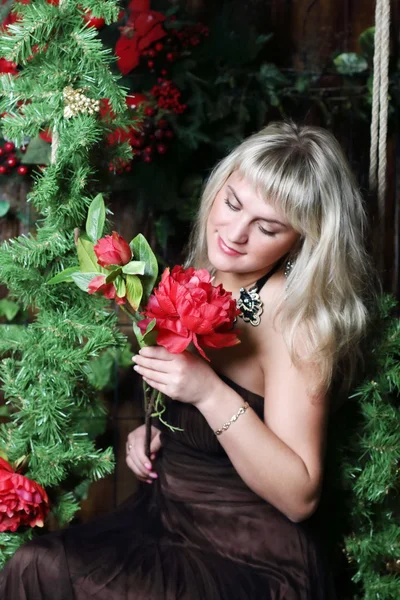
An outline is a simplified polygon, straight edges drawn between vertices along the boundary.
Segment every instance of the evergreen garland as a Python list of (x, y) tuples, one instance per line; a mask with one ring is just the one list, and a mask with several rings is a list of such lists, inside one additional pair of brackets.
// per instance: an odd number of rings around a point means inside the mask
[[(18, 144), (48, 127), (53, 131), (52, 164), (36, 176), (29, 198), (40, 215), (36, 235), (21, 236), (0, 246), (1, 281), (8, 286), (11, 295), (23, 308), (31, 310), (32, 322), (26, 326), (5, 325), (0, 328), (1, 375), (2, 385), (9, 409), (9, 421), (0, 427), (0, 449), (11, 463), (18, 460), (25, 465), (25, 475), (45, 487), (52, 504), (52, 513), (60, 527), (72, 520), (89, 482), (111, 473), (114, 465), (112, 448), (97, 449), (93, 439), (104, 424), (105, 409), (92, 382), (91, 361), (105, 350), (123, 345), (126, 338), (118, 331), (115, 314), (107, 310), (109, 303), (101, 298), (88, 297), (73, 284), (47, 285), (48, 280), (77, 262), (73, 230), (84, 227), (88, 208), (100, 184), (95, 178), (99, 153), (108, 152), (99, 144), (116, 127), (126, 128), (132, 125), (132, 117), (126, 116), (125, 91), (118, 84), (118, 77), (110, 71), (110, 64), (114, 59), (97, 38), (97, 31), (87, 25), (82, 16), (86, 9), (110, 22), (117, 19), (118, 9), (115, 0), (61, 0), (59, 7), (40, 0), (14, 8), (20, 17), (0, 39), (0, 54), (23, 67), (17, 77), (3, 75), (0, 79), (0, 112), (7, 112), (2, 121), (4, 135)], [(31, 529), (0, 533), (0, 563), (4, 563), (33, 533)], [(98, 100), (107, 97), (115, 117), (112, 123), (97, 118)], [(86, 105), (76, 107), (68, 99), (68, 85), (88, 98)], [(109, 149), (116, 156), (130, 157), (132, 151), (127, 144)]]
[[(338, 576), (340, 559), (337, 554), (341, 549), (346, 561), (344, 582), (339, 583), (339, 597), (344, 600), (350, 598), (360, 600), (394, 600), (399, 598), (400, 590), (400, 508), (399, 503), (400, 457), (400, 322), (395, 314), (396, 300), (391, 296), (384, 296), (379, 298), (368, 338), (365, 343), (365, 378), (356, 388), (344, 405), (332, 418), (329, 434), (325, 497), (322, 502), (321, 521), (321, 530), (325, 539), (330, 538), (334, 549), (336, 568)], [(355, 585), (349, 588), (350, 577)]]

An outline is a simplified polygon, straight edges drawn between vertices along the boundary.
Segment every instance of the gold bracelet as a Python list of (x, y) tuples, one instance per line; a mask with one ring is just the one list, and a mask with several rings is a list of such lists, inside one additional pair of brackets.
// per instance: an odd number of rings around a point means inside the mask
[(247, 409), (249, 406), (248, 402), (245, 402), (243, 406), (241, 407), (240, 408), (236, 414), (234, 414), (230, 420), (223, 424), (222, 428), (218, 429), (214, 432), (217, 436), (221, 434), (229, 428), (232, 423), (236, 421), (239, 417), (240, 415), (244, 414)]

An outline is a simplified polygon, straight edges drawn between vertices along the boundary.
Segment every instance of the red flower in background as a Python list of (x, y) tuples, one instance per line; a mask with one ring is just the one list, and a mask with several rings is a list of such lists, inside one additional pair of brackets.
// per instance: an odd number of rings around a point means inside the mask
[(2, 458), (0, 458), (0, 532), (10, 531), (15, 532), (19, 526), (42, 527), (50, 508), (47, 494), (43, 487), (39, 484), (14, 471), (10, 464)]
[(162, 25), (166, 18), (162, 13), (150, 10), (150, 0), (132, 0), (128, 6), (129, 17), (126, 25), (120, 29), (122, 34), (115, 47), (115, 53), (118, 58), (117, 65), (121, 73), (125, 75), (135, 68), (139, 63), (142, 52), (155, 42), (165, 37), (167, 34)]
[(175, 266), (171, 273), (167, 268), (163, 274), (160, 284), (154, 291), (143, 313), (147, 317), (138, 323), (143, 334), (148, 324), (152, 319), (156, 318), (157, 344), (163, 346), (173, 353), (182, 353), (192, 341), (202, 356), (208, 359), (201, 347), (218, 348), (236, 345), (239, 341), (237, 333), (231, 331), (236, 316), (240, 313), (230, 292), (226, 292), (221, 285), (217, 286), (212, 286), (210, 273), (204, 269), (196, 270), (192, 267), (185, 270), (180, 266)]
[(101, 293), (106, 299), (115, 299), (116, 303), (121, 305), (126, 303), (125, 297), (119, 297), (117, 296), (115, 287), (113, 283), (105, 283), (106, 277), (105, 275), (100, 275), (93, 278), (90, 282), (88, 286), (88, 294)]
[(98, 264), (103, 267), (107, 267), (111, 265), (125, 265), (131, 260), (132, 254), (129, 244), (117, 232), (113, 231), (111, 236), (108, 235), (100, 239), (94, 247), (94, 250), (98, 260)]

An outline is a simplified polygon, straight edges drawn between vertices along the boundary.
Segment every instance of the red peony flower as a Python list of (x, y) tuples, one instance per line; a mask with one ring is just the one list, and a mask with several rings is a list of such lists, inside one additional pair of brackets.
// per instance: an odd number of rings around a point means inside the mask
[(105, 298), (110, 299), (115, 299), (117, 304), (125, 304), (125, 297), (121, 297), (117, 296), (115, 287), (113, 283), (105, 283), (106, 275), (100, 275), (93, 278), (90, 282), (88, 286), (88, 293), (93, 294), (98, 292), (102, 294)]
[(212, 286), (210, 273), (204, 269), (196, 270), (192, 268), (184, 269), (180, 266), (175, 266), (171, 273), (167, 268), (163, 274), (160, 284), (154, 291), (143, 313), (147, 317), (138, 323), (143, 334), (148, 324), (152, 319), (156, 318), (157, 344), (163, 346), (173, 353), (183, 352), (192, 341), (202, 356), (208, 359), (201, 347), (218, 348), (232, 346), (240, 342), (236, 333), (231, 331), (235, 317), (241, 312), (237, 308), (231, 293), (224, 290), (222, 285)]
[(28, 526), (32, 527), (36, 526), (43, 527), (45, 519), (50, 509), (48, 497), (46, 491), (37, 483), (14, 471), (9, 463), (0, 457), (0, 532), (10, 531), (15, 532), (19, 526)]
[(99, 264), (103, 267), (107, 267), (111, 265), (126, 265), (131, 259), (132, 253), (128, 243), (117, 232), (113, 231), (111, 236), (108, 235), (98, 241), (94, 248)]
[(167, 34), (162, 25), (166, 17), (162, 13), (150, 10), (150, 2), (147, 0), (132, 0), (128, 6), (129, 16), (127, 23), (124, 27), (120, 28), (122, 34), (115, 47), (115, 53), (118, 58), (117, 65), (121, 73), (125, 75), (135, 68), (139, 63), (142, 52), (155, 42), (165, 37)]

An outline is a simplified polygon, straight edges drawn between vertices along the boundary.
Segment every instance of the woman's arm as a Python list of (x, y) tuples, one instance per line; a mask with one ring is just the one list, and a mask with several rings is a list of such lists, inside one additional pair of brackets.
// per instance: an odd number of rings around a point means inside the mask
[[(314, 380), (311, 366), (298, 369), (293, 366), (281, 333), (271, 327), (266, 334), (266, 346), (263, 350), (265, 383), (264, 423), (251, 408), (218, 437), (239, 475), (254, 492), (272, 504), (294, 522), (298, 522), (309, 517), (317, 507), (321, 490), (323, 471), (323, 461), (328, 411), (327, 398), (312, 398), (308, 390)], [(211, 395), (196, 404), (213, 430), (220, 428), (243, 404), (242, 397), (218, 378), (211, 387)]]

